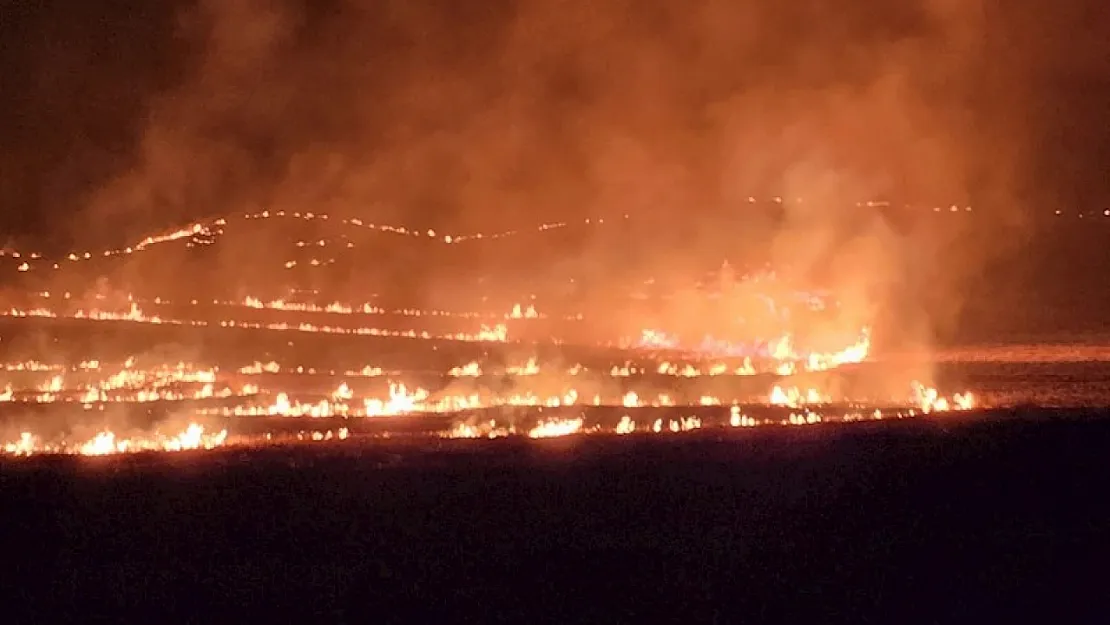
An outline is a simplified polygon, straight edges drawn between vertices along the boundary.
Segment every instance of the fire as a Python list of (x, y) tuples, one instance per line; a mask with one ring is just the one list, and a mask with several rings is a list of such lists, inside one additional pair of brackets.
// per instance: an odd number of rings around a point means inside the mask
[(629, 434), (635, 432), (636, 428), (636, 423), (627, 415), (623, 415), (615, 428), (615, 432), (618, 434)]
[[(185, 247), (211, 244), (215, 238), (224, 234), (232, 217), (195, 222), (168, 233), (148, 236), (137, 242), (121, 248), (99, 250), (73, 251), (51, 260), (37, 252), (9, 251), (12, 258), (20, 259), (25, 256), (32, 260), (48, 263), (56, 270), (60, 268), (63, 261), (78, 262), (92, 259), (136, 254), (161, 244), (185, 240)], [(544, 232), (567, 227), (567, 222), (541, 223), (531, 228), (461, 234), (440, 234), (432, 229), (421, 231), (403, 226), (368, 223), (356, 218), (333, 220), (349, 228), (366, 229), (388, 234), (412, 237), (425, 237), (429, 240), (448, 245), (455, 245), (468, 241), (475, 242), (496, 240), (517, 235), (523, 232)], [(241, 216), (242, 221), (252, 221), (266, 219), (290, 218), (307, 221), (329, 221), (329, 215), (325, 213), (265, 210), (252, 213), (246, 213)], [(24, 261), (18, 267), (19, 271), (27, 271), (34, 266), (28, 261)], [(606, 221), (602, 218), (593, 219), (586, 218), (584, 224), (602, 224)], [(313, 244), (321, 248), (326, 247), (327, 240), (321, 239)], [(294, 266), (297, 261), (287, 261), (286, 267)], [(307, 243), (301, 240), (297, 247), (304, 247)], [(345, 247), (354, 247), (354, 243), (348, 242)], [(313, 264), (322, 264), (321, 260), (315, 259)]]
[(105, 431), (97, 434), (93, 439), (80, 446), (78, 453), (85, 455), (105, 455), (115, 453), (123, 453), (128, 451), (129, 444), (129, 440), (122, 440), (117, 442), (115, 434), (109, 431)]
[[(745, 328), (760, 328), (758, 340), (730, 343), (697, 330), (693, 343), (661, 329), (642, 329), (636, 347), (668, 351), (664, 362), (653, 352), (631, 352), (589, 369), (576, 363), (561, 380), (553, 380), (556, 364), (532, 356), (504, 367), (484, 349), (467, 349), (473, 361), (439, 369), (440, 378), (485, 378), (488, 368), (493, 378), (455, 382), (436, 392), (420, 387), (443, 388), (421, 371), (412, 379), (374, 365), (312, 363), (240, 362), (225, 369), (184, 362), (138, 367), (133, 358), (121, 367), (93, 360), (75, 366), (26, 362), (3, 366), (12, 379), (0, 391), (0, 402), (71, 402), (75, 410), (103, 410), (110, 403), (228, 399), (187, 406), (194, 414), (308, 417), (377, 417), (456, 412), (503, 407), (565, 407), (591, 403), (629, 409), (618, 424), (594, 427), (625, 434), (637, 431), (680, 432), (703, 428), (701, 419), (738, 428), (759, 425), (809, 425), (839, 419), (831, 398), (814, 389), (775, 385), (765, 398), (724, 377), (825, 371), (867, 361), (871, 348), (871, 329), (855, 324), (847, 328), (849, 334), (811, 338), (807, 329), (793, 327), (801, 314), (787, 315), (787, 310), (824, 310), (826, 296), (805, 294), (786, 303), (767, 297), (776, 325), (746, 323)], [(138, 299), (97, 295), (94, 303), (61, 302), (49, 292), (35, 295), (48, 301), (0, 313), (12, 317), (36, 317), (341, 335), (508, 343), (510, 324), (514, 332), (543, 317), (522, 293), (507, 314), (501, 305), (481, 313), (410, 308), (386, 310), (375, 294), (366, 302), (324, 299), (318, 292), (292, 291), (283, 297), (251, 295), (238, 299), (183, 302)], [(107, 454), (146, 449), (178, 450), (202, 447), (219, 437), (192, 426), (176, 436), (126, 437), (107, 430), (77, 445), (62, 445), (72, 453)], [(946, 396), (914, 382), (912, 393), (896, 402), (913, 414), (972, 409), (977, 401), (970, 393)], [(123, 250), (109, 250), (103, 255), (128, 254), (170, 241), (217, 235), (224, 222), (199, 222), (183, 229), (147, 238)], [(382, 317), (393, 313), (410, 318), (449, 317), (468, 320), (444, 330), (394, 329)], [(517, 433), (513, 428), (490, 421), (457, 424), (446, 436), (486, 438)], [(583, 419), (550, 419), (519, 433), (537, 437), (583, 433)], [(346, 226), (455, 243), (468, 238), (342, 219)], [(672, 418), (636, 415), (636, 407), (696, 407), (699, 416)], [(50, 447), (28, 432), (3, 447), (8, 454), (30, 453)], [(739, 406), (756, 404), (787, 408), (757, 421)], [(390, 377), (388, 393), (363, 393), (364, 378)], [(318, 380), (288, 380), (292, 375), (333, 376), (325, 387), (313, 386)], [(286, 264), (328, 265), (331, 259), (304, 257)], [(297, 243), (314, 251), (335, 243), (319, 239)], [(40, 271), (41, 265), (14, 254), (22, 269)], [(895, 418), (901, 408), (885, 408), (886, 414), (876, 411), (873, 418)], [(305, 434), (315, 440), (330, 440), (336, 436), (330, 431)], [(317, 213), (289, 213), (298, 219), (328, 219)], [(99, 255), (73, 252), (73, 263)], [(287, 214), (265, 212), (248, 217), (258, 219)], [(502, 373), (516, 379), (503, 385)], [(869, 410), (855, 406), (863, 419)], [(729, 304), (723, 294), (709, 295)], [(198, 314), (184, 313), (190, 303)], [(581, 313), (566, 318), (584, 320)]]
[(848, 364), (859, 364), (866, 360), (871, 348), (870, 329), (864, 328), (857, 342), (838, 352), (827, 354), (810, 353), (807, 359), (807, 371), (822, 371)]
[(538, 374), (540, 370), (535, 357), (531, 357), (525, 364), (518, 366), (511, 366), (506, 369), (506, 373), (510, 375), (523, 376), (529, 376)]
[(675, 433), (689, 431), (702, 428), (702, 424), (700, 418), (693, 416), (679, 418), (678, 420), (670, 419), (665, 422), (663, 419), (658, 419), (652, 424), (651, 431), (655, 433), (661, 433), (667, 431)]
[[(247, 296), (239, 305), (249, 308), (297, 312), (346, 314), (344, 315), (361, 314), (372, 315), (385, 313), (385, 310), (367, 303), (359, 304), (345, 304), (337, 301), (321, 306), (309, 303), (289, 302), (280, 299), (268, 302), (256, 297)], [(213, 303), (229, 306), (236, 306), (236, 302), (215, 302)]]
[(785, 389), (777, 385), (773, 387), (768, 399), (769, 405), (797, 408), (807, 404), (815, 404), (830, 403), (830, 398), (822, 396), (816, 389), (799, 390), (796, 386)]
[(511, 319), (535, 319), (540, 317), (533, 305), (530, 305), (523, 309), (520, 304), (514, 304), (514, 305), (510, 313), (506, 315), (506, 318)]
[(425, 404), (430, 392), (419, 388), (410, 392), (406, 385), (391, 382), (387, 399), (367, 398), (362, 400), (362, 410), (351, 410), (349, 403), (354, 397), (354, 393), (346, 383), (342, 383), (331, 395), (330, 399), (323, 399), (309, 404), (292, 400), (286, 392), (279, 392), (271, 404), (262, 409), (250, 408), (239, 408), (223, 413), (239, 416), (263, 415), (294, 417), (314, 417), (351, 416), (372, 417), (395, 416), (414, 412), (433, 411)]
[(644, 329), (641, 333), (639, 344), (642, 347), (655, 349), (668, 350), (677, 349), (679, 345), (678, 339), (667, 334), (659, 330), (649, 329)]
[(366, 416), (389, 416), (415, 412), (422, 408), (424, 400), (428, 398), (428, 391), (421, 389), (416, 389), (414, 393), (409, 393), (405, 385), (390, 383), (389, 399), (384, 402), (376, 399), (369, 399), (364, 401), (364, 411)]
[(622, 401), (622, 405), (627, 408), (638, 407), (643, 405), (640, 401), (638, 395), (633, 391), (629, 391), (623, 396)]
[[(829, 352), (812, 351), (804, 354), (798, 352), (792, 335), (788, 333), (769, 341), (761, 350), (766, 359), (772, 362), (770, 370), (781, 376), (789, 376), (801, 370), (816, 372), (830, 370), (844, 365), (861, 363), (867, 359), (871, 347), (870, 328), (864, 327), (855, 342), (837, 351)], [(641, 348), (670, 350), (680, 350), (685, 349), (679, 339), (660, 330), (644, 329), (636, 346)], [(709, 356), (734, 355), (757, 348), (751, 346), (735, 345), (706, 336), (698, 346), (687, 350)], [(706, 374), (691, 365), (677, 365), (663, 361), (657, 369), (657, 373), (686, 377), (695, 377), (703, 375), (720, 375), (727, 372), (727, 367), (722, 364), (713, 365)], [(752, 375), (756, 373), (751, 356), (745, 355), (743, 365), (735, 370), (734, 375)]]
[(276, 362), (272, 361), (265, 363), (255, 361), (253, 364), (243, 367), (238, 370), (240, 374), (247, 375), (260, 375), (264, 373), (277, 373), (281, 371), (281, 367)]
[[(231, 397), (237, 394), (228, 386), (216, 389), (217, 370), (198, 368), (182, 362), (142, 370), (133, 368), (134, 360), (129, 358), (121, 370), (106, 374), (99, 380), (71, 383), (64, 368), (55, 366), (22, 369), (40, 371), (62, 371), (51, 376), (33, 389), (15, 390), (9, 383), (0, 395), (0, 401), (31, 401), (37, 403), (51, 403), (59, 401), (77, 401), (84, 404), (111, 402), (142, 402), (220, 397)], [(81, 362), (69, 370), (85, 375), (95, 372), (104, 372), (99, 362)], [(201, 385), (192, 392), (182, 387)], [(243, 395), (249, 394), (249, 387), (244, 387)]]
[(580, 418), (576, 419), (560, 419), (544, 421), (529, 431), (528, 436), (531, 438), (544, 438), (565, 436), (577, 433), (581, 431), (583, 424), (583, 419)]
[(41, 444), (38, 439), (28, 432), (23, 432), (18, 440), (4, 445), (3, 450), (5, 454), (21, 456), (26, 456), (36, 452), (37, 449), (41, 449)]
[(975, 398), (970, 392), (962, 393), (957, 393), (950, 399), (943, 396), (934, 388), (926, 386), (915, 380), (912, 384), (913, 400), (923, 413), (928, 414), (937, 412), (960, 411), (975, 409)]
[(642, 369), (638, 369), (629, 363), (620, 366), (614, 365), (610, 371), (610, 377), (628, 377), (638, 373), (642, 373)]
[(449, 375), (453, 377), (478, 377), (482, 376), (482, 370), (478, 362), (474, 361), (461, 366), (456, 366), (449, 371)]
[(821, 423), (823, 419), (821, 415), (812, 411), (807, 410), (802, 413), (791, 413), (787, 419), (786, 423), (790, 425), (812, 425), (817, 423)]
[(697, 377), (702, 375), (701, 371), (689, 364), (680, 367), (674, 364), (664, 361), (657, 368), (657, 373), (674, 376), (685, 377)]
[(4, 453), (9, 455), (24, 456), (39, 454), (73, 454), (91, 456), (100, 456), (133, 452), (154, 451), (174, 452), (190, 450), (213, 449), (225, 445), (228, 434), (227, 429), (209, 433), (202, 425), (191, 423), (181, 432), (169, 436), (158, 434), (130, 437), (121, 437), (110, 430), (104, 430), (85, 441), (74, 444), (63, 442), (51, 444), (29, 432), (23, 432), (17, 440), (0, 446)]
[(344, 373), (347, 375), (357, 377), (380, 377), (386, 374), (382, 368), (367, 365), (356, 371), (349, 370)]
[(332, 399), (337, 402), (347, 401), (354, 397), (353, 393), (347, 384), (344, 382), (332, 393)]
[(508, 327), (503, 323), (492, 325), (481, 324), (477, 332), (458, 332), (435, 335), (414, 330), (397, 330), (372, 327), (346, 327), (321, 325), (305, 322), (294, 324), (286, 322), (270, 322), (266, 323), (228, 319), (213, 323), (202, 320), (164, 318), (160, 316), (146, 314), (136, 302), (131, 302), (126, 312), (78, 309), (70, 313), (61, 314), (45, 308), (25, 309), (13, 308), (0, 312), (0, 316), (23, 317), (67, 318), (96, 321), (121, 321), (150, 324), (185, 325), (197, 327), (218, 327), (344, 335), (394, 337), (447, 340), (465, 342), (508, 342)]
[(507, 436), (515, 434), (515, 430), (510, 426), (506, 427), (501, 427), (493, 420), (479, 424), (459, 423), (443, 435), (448, 438), (465, 438), (469, 439), (484, 438), (490, 439)]
[(741, 410), (739, 406), (733, 405), (730, 409), (729, 425), (734, 428), (739, 427), (753, 427), (757, 425), (755, 419), (744, 414)]
[[(386, 396), (361, 397), (350, 384), (349, 378), (383, 375), (382, 368), (368, 365), (359, 370), (340, 372), (298, 367), (285, 371), (277, 362), (256, 362), (235, 369), (229, 378), (217, 368), (182, 362), (138, 368), (135, 358), (129, 358), (118, 370), (98, 361), (88, 361), (68, 367), (32, 361), (0, 365), (1, 370), (20, 371), (23, 376), (37, 372), (49, 373), (38, 382), (18, 388), (9, 383), (0, 390), (0, 402), (74, 402), (90, 409), (114, 403), (239, 398), (240, 402), (222, 407), (196, 406), (195, 414), (239, 416), (266, 415), (300, 417), (370, 417), (428, 413), (447, 413), (504, 406), (566, 407), (582, 402), (635, 408), (688, 405), (710, 407), (752, 401), (798, 409), (834, 401), (816, 389), (775, 385), (765, 399), (714, 393), (675, 396), (665, 392), (649, 396), (644, 388), (603, 396), (592, 389), (588, 395), (569, 385), (561, 390), (541, 393), (525, 388), (504, 395), (487, 389), (467, 393), (433, 392), (393, 381)], [(235, 377), (271, 373), (340, 375), (336, 387), (310, 400), (296, 399), (288, 390), (239, 381)], [(971, 409), (977, 404), (974, 396), (966, 392), (943, 398), (935, 389), (914, 385), (910, 405), (924, 413)], [(656, 370), (672, 371), (687, 379), (730, 370), (720, 362), (709, 365), (704, 369), (661, 363)], [(508, 367), (505, 372), (519, 376), (536, 375), (541, 369), (538, 357), (532, 356), (524, 364)], [(477, 375), (482, 370), (476, 361), (452, 368), (447, 374), (454, 377)], [(644, 370), (628, 363), (628, 371)], [(578, 366), (567, 373), (583, 371)], [(259, 396), (272, 398), (258, 402)]]

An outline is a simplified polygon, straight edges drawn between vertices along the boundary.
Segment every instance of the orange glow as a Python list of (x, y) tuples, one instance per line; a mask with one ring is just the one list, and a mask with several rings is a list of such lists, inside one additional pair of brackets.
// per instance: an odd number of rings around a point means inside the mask
[(955, 394), (950, 398), (942, 396), (935, 388), (928, 387), (916, 381), (912, 385), (914, 403), (926, 414), (938, 412), (963, 411), (974, 409), (976, 405), (974, 396), (969, 392)]
[(583, 420), (579, 418), (571, 420), (550, 420), (542, 422), (530, 430), (528, 434), (529, 438), (545, 438), (565, 436), (578, 433), (582, 430)]
[[(536, 307), (536, 295), (516, 295), (522, 303), (500, 302), (484, 312), (410, 308), (388, 310), (373, 302), (325, 300), (313, 303), (238, 293), (236, 301), (171, 302), (163, 299), (143, 300), (130, 296), (113, 308), (102, 295), (78, 308), (70, 294), (43, 293), (32, 303), (0, 312), (0, 316), (295, 332), (299, 333), (499, 343), (515, 342), (509, 350), (475, 345), (437, 371), (399, 372), (375, 364), (315, 362), (313, 367), (274, 361), (235, 362), (226, 369), (187, 361), (141, 365), (132, 357), (120, 366), (94, 359), (75, 365), (50, 364), (32, 360), (1, 365), (8, 378), (0, 392), (6, 410), (19, 410), (19, 404), (59, 404), (87, 414), (130, 402), (181, 402), (173, 407), (197, 416), (333, 418), (354, 430), (380, 428), (389, 421), (355, 424), (354, 418), (453, 415), (464, 422), (446, 426), (450, 419), (430, 418), (437, 435), (456, 438), (491, 438), (516, 435), (541, 438), (602, 433), (682, 433), (709, 427), (803, 426), (829, 422), (895, 418), (974, 409), (978, 404), (971, 392), (944, 396), (936, 389), (914, 382), (908, 394), (901, 379), (897, 398), (880, 408), (851, 403), (834, 383), (813, 383), (806, 374), (867, 362), (872, 349), (872, 335), (866, 319), (855, 319), (832, 337), (783, 330), (787, 323), (761, 327), (756, 349), (706, 341), (695, 347), (683, 347), (666, 330), (641, 329), (638, 348), (584, 364), (550, 357), (546, 344), (529, 346), (520, 337), (550, 325)], [(102, 455), (139, 451), (175, 451), (225, 446), (229, 432), (208, 433), (195, 422), (178, 434), (128, 436), (107, 429), (81, 442), (47, 443), (33, 431), (21, 432), (1, 449), (8, 455), (55, 453)], [(220, 235), (228, 221), (215, 219), (147, 238), (123, 249), (68, 254), (69, 262), (136, 253), (164, 244)], [(511, 236), (517, 231), (450, 235), (344, 219), (342, 225), (446, 244)], [(329, 220), (324, 214), (263, 210), (244, 219)], [(626, 408), (619, 422), (594, 423), (588, 405)], [(298, 433), (301, 440), (340, 441), (353, 437), (345, 428)], [(20, 271), (38, 272), (48, 262), (39, 255), (12, 253)], [(430, 317), (449, 317), (457, 332), (418, 330)], [(324, 257), (284, 261), (287, 268), (302, 263), (318, 266), (333, 262)], [(386, 315), (404, 316), (405, 330), (387, 329)], [(320, 239), (299, 242), (297, 247), (315, 250), (334, 244)], [(762, 378), (739, 380), (737, 376), (796, 376), (762, 384)], [(584, 415), (537, 419), (540, 412)], [(295, 376), (331, 376), (323, 387), (315, 380)], [(567, 224), (544, 224), (538, 230), (561, 228)], [(583, 314), (568, 314), (564, 319), (585, 320)], [(539, 411), (576, 406), (582, 410)], [(496, 410), (508, 407), (534, 408), (538, 410)], [(515, 425), (497, 420), (514, 417)], [(599, 344), (613, 348), (615, 340)]]
[(132, 437), (121, 437), (109, 430), (104, 430), (85, 441), (72, 444), (64, 442), (56, 444), (47, 443), (29, 432), (21, 433), (18, 439), (0, 447), (7, 455), (26, 456), (38, 454), (75, 454), (91, 456), (98, 456), (132, 452), (159, 451), (169, 452), (216, 448), (224, 445), (228, 435), (227, 430), (211, 433), (206, 431), (203, 426), (193, 423), (181, 432), (169, 436), (157, 434)]
[(771, 405), (795, 408), (808, 404), (817, 404), (830, 403), (831, 399), (822, 395), (815, 389), (809, 389), (801, 390), (795, 387), (791, 387), (784, 389), (777, 385), (772, 388), (767, 402)]

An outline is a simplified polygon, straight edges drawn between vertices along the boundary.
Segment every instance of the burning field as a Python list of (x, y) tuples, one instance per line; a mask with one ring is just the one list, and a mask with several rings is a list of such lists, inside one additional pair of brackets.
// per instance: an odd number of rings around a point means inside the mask
[(1102, 304), (1110, 255), (1107, 100), (1106, 3), (870, 2), (682, 2), (126, 0), (96, 3), (14, 2), (0, 12), (0, 502), (5, 622), (248, 623), (877, 623), (1106, 622), (1105, 564), (1109, 558), (1110, 324)]
[[(183, 298), (102, 288), (79, 292), (26, 289), (0, 316), (5, 348), (0, 403), (4, 454), (15, 456), (174, 451), (297, 441), (338, 441), (369, 437), (536, 438), (601, 434), (670, 436), (705, 428), (787, 427), (915, 417), (979, 408), (971, 392), (934, 388), (926, 370), (900, 372), (888, 362), (873, 361), (877, 334), (832, 291), (803, 288), (767, 268), (740, 273), (727, 264), (673, 293), (628, 292), (623, 310), (636, 306), (650, 326), (636, 326), (600, 307), (576, 309), (564, 299), (531, 294), (513, 304), (482, 296), (477, 307), (447, 310), (386, 305), (383, 297), (361, 301), (329, 301), (322, 296), (274, 299), (248, 294), (235, 299)], [(212, 243), (229, 223), (224, 219), (145, 239), (124, 249), (70, 254), (58, 261), (6, 249), (22, 275), (47, 274), (52, 284), (66, 284), (66, 271), (95, 259), (134, 258), (161, 245)], [(441, 236), (428, 232), (425, 238), (447, 246), (497, 236)], [(372, 226), (381, 232), (410, 236), (404, 229)], [(565, 225), (543, 224), (540, 233)], [(244, 224), (263, 217), (246, 215)]]

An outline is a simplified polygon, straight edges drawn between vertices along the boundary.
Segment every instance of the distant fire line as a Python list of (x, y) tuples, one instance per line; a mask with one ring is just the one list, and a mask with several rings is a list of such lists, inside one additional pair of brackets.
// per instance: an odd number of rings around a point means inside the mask
[[(214, 450), (230, 446), (256, 446), (262, 444), (279, 444), (290, 441), (345, 441), (352, 438), (349, 428), (303, 431), (291, 436), (269, 433), (257, 435), (230, 435), (227, 429), (211, 432), (198, 423), (191, 423), (182, 432), (172, 435), (154, 433), (135, 436), (121, 436), (109, 429), (102, 430), (92, 437), (71, 442), (64, 439), (49, 440), (26, 431), (10, 442), (0, 444), (0, 455), (22, 457), (65, 454), (91, 456), (102, 456), (148, 452), (177, 452), (195, 450)], [(586, 426), (583, 417), (561, 417), (541, 419), (532, 426), (519, 429), (514, 423), (500, 424), (496, 421), (460, 421), (438, 435), (445, 438), (486, 439), (513, 436), (523, 436), (536, 439), (597, 434), (629, 435), (634, 434), (661, 435), (686, 433), (706, 428), (702, 417), (691, 415), (666, 418), (654, 417), (639, 425), (629, 414), (624, 414), (615, 426), (604, 428), (599, 425)], [(747, 415), (739, 405), (728, 408), (728, 420), (710, 427), (729, 428), (779, 427), (810, 426), (825, 423), (848, 423), (856, 421), (913, 418), (937, 412), (947, 412), (950, 408), (929, 410), (908, 409), (885, 412), (880, 410), (826, 414), (817, 409), (792, 410), (780, 419), (758, 418)], [(955, 406), (951, 410), (969, 410), (970, 406)]]

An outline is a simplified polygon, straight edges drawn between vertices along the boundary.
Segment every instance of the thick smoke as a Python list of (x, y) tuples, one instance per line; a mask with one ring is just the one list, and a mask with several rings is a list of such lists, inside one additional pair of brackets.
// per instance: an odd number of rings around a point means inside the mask
[[(860, 200), (883, 197), (913, 203), (978, 203), (998, 216), (995, 242), (1020, 240), (1024, 229), (1009, 208), (1032, 140), (1021, 128), (1019, 79), (1000, 55), (997, 19), (979, 1), (923, 0), (908, 3), (732, 2), (726, 0), (571, 2), (529, 0), (470, 3), (436, 1), (201, 0), (179, 9), (173, 28), (176, 82), (146, 97), (131, 164), (91, 192), (79, 229), (173, 221), (260, 208), (374, 216), (377, 221), (450, 232), (480, 231), (558, 218), (631, 215), (661, 231), (680, 227), (687, 237), (680, 249), (629, 250), (649, 275), (691, 277), (696, 269), (719, 264), (721, 247), (761, 252), (798, 282), (827, 282), (845, 294), (845, 312), (853, 323), (874, 324), (911, 342), (924, 342), (957, 320), (962, 290), (999, 245), (969, 245), (969, 234), (894, 227), (883, 213), (842, 210)], [(555, 266), (591, 267), (617, 255), (588, 245), (574, 250), (538, 250)], [(742, 219), (751, 195), (792, 198), (780, 220)], [(448, 286), (428, 277), (426, 292)]]
[(650, 2), (556, 3), (533, 1), (490, 3), (468, 9), (449, 2), (309, 3), (292, 0), (206, 1), (183, 11), (177, 31), (191, 50), (181, 84), (150, 97), (138, 146), (138, 163), (95, 193), (89, 214), (162, 212), (186, 216), (255, 206), (388, 211), (401, 221), (439, 221), (463, 230), (487, 228), (492, 218), (528, 222), (545, 213), (656, 212), (677, 207), (722, 207), (756, 192), (807, 193), (816, 200), (892, 195), (916, 200), (965, 196), (976, 169), (1005, 156), (983, 141), (962, 108), (974, 84), (981, 32), (974, 3), (932, 2), (848, 11), (815, 3)]

